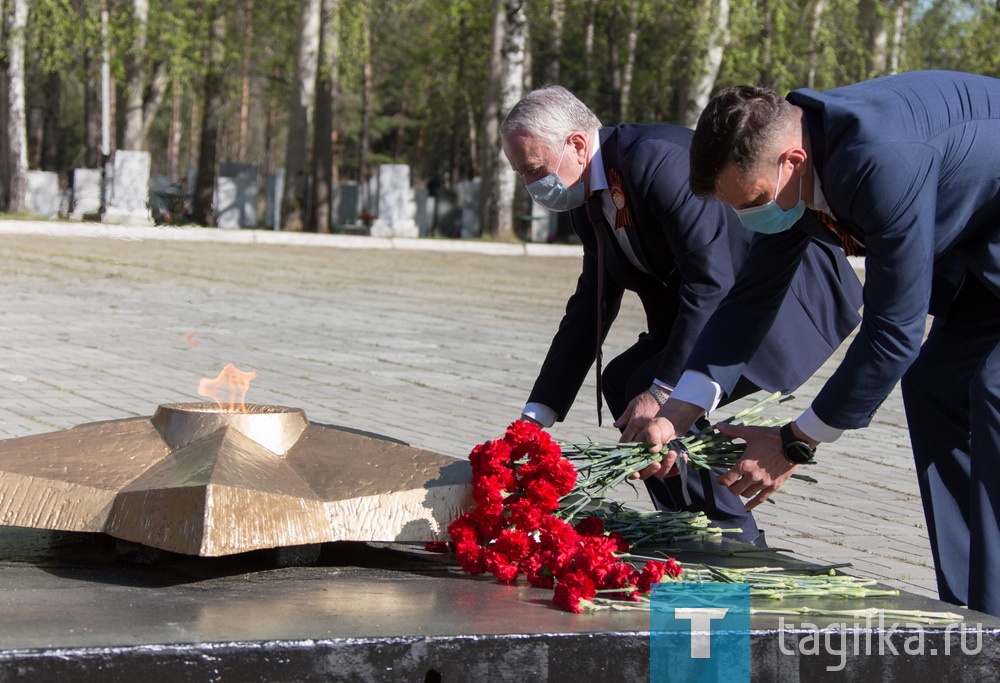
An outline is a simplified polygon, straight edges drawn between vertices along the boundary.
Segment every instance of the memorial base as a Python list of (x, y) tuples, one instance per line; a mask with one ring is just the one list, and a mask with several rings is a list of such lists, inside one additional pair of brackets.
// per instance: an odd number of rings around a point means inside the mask
[[(521, 585), (500, 586), (489, 577), (471, 577), (452, 565), (450, 556), (424, 552), (420, 546), (343, 542), (323, 544), (311, 566), (285, 566), (268, 550), (217, 558), (196, 558), (164, 552), (155, 564), (134, 564), (115, 554), (116, 540), (104, 535), (0, 527), (0, 680), (121, 681), (368, 681), (649, 681), (649, 613), (640, 612), (565, 613), (551, 606), (551, 592)], [(901, 626), (886, 634), (875, 627), (854, 629), (862, 647), (841, 657), (822, 643), (814, 654), (815, 627), (821, 642), (836, 619), (759, 615), (752, 618), (751, 647), (753, 681), (925, 680), (990, 681), (1000, 667), (1000, 619), (967, 611), (965, 626), (979, 628), (980, 644), (968, 637), (964, 649), (956, 629), (922, 626), (923, 654), (915, 652), (917, 630)], [(843, 609), (876, 608), (939, 611), (957, 608), (906, 593), (898, 597), (848, 601), (811, 599), (812, 608)], [(753, 565), (761, 556), (741, 551), (731, 555), (713, 555), (716, 564)]]

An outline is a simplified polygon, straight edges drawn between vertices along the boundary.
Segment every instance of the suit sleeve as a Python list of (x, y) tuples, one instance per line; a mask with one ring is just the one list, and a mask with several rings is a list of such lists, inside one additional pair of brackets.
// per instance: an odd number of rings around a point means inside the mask
[[(540, 403), (557, 411), (559, 421), (564, 420), (595, 360), (597, 316), (597, 262), (595, 238), (588, 225), (578, 232), (584, 245), (583, 269), (574, 292), (568, 300), (565, 313), (554, 337), (528, 399), (528, 403)], [(602, 341), (618, 313), (623, 293), (623, 288), (606, 273), (604, 287), (606, 306)]]
[(635, 154), (629, 173), (632, 178), (646, 178), (638, 190), (641, 199), (654, 217), (673, 255), (674, 269), (668, 285), (677, 290), (677, 312), (655, 377), (669, 385), (676, 384), (697, 338), (708, 319), (730, 288), (735, 276), (724, 207), (718, 201), (701, 199), (693, 195), (688, 184), (689, 156), (687, 148), (660, 141), (646, 143), (643, 149)]
[[(897, 146), (872, 147), (866, 154), (867, 161), (854, 167), (857, 188), (850, 200), (850, 218), (865, 231), (866, 267), (862, 323), (842, 362), (817, 396), (813, 408), (818, 417), (830, 426), (842, 429), (866, 427), (879, 406), (917, 356), (923, 338), (930, 299), (934, 259), (939, 160), (936, 154), (923, 145)], [(829, 178), (837, 178), (835, 165), (826, 172)]]
[(786, 294), (811, 242), (811, 236), (800, 230), (794, 229), (772, 235), (756, 235), (732, 288), (704, 327), (686, 364), (686, 369), (698, 371), (710, 377), (721, 386), (725, 393), (731, 393), (752, 358), (772, 327)]

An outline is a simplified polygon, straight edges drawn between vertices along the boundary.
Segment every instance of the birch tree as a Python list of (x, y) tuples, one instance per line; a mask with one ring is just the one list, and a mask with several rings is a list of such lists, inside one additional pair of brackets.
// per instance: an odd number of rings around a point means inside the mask
[(321, 19), (321, 0), (304, 0), (301, 13), (295, 77), (289, 108), (288, 139), (285, 162), (285, 179), (282, 218), (282, 229), (300, 232), (303, 228), (306, 218), (308, 154), (309, 150), (309, 135), (313, 118), (319, 51)]
[(729, 41), (729, 17), (730, 11), (729, 0), (699, 0), (695, 29), (691, 34), (687, 52), (689, 58), (688, 63), (682, 73), (682, 78), (679, 90), (678, 124), (694, 128), (702, 111), (710, 99), (721, 64), (726, 46)]
[(495, 0), (490, 72), (485, 104), (482, 131), (481, 209), (480, 216), (483, 233), (492, 235), (511, 234), (514, 222), (513, 207), (516, 177), (502, 151), (499, 138), (499, 129), (502, 119), (523, 95), (525, 47), (527, 31), (526, 0)]
[(132, 43), (126, 47), (125, 62), (126, 74), (124, 112), (124, 125), (122, 133), (122, 149), (146, 150), (149, 133), (156, 115), (163, 103), (168, 83), (168, 74), (163, 61), (151, 59), (149, 38), (150, 8), (149, 0), (131, 0)]
[(25, 85), (25, 63), (26, 43), (25, 38), (28, 14), (28, 0), (6, 0), (9, 4), (9, 26), (6, 32), (8, 101), (7, 112), (7, 174), (6, 172), (8, 210), (15, 213), (26, 211), (28, 207), (28, 198), (27, 173), (28, 168), (27, 145), (27, 127)]

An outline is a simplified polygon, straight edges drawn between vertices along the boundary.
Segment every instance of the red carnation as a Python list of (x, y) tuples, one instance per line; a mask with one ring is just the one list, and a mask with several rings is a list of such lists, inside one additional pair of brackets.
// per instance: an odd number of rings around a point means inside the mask
[(509, 522), (515, 527), (523, 531), (528, 532), (536, 531), (540, 528), (542, 521), (543, 513), (528, 500), (523, 497), (506, 506)]
[(495, 543), (496, 550), (506, 556), (513, 562), (518, 562), (528, 555), (532, 549), (532, 541), (528, 534), (523, 531), (512, 529), (506, 529), (500, 533)]
[(480, 546), (473, 544), (464, 544), (460, 545), (456, 545), (456, 558), (460, 566), (468, 573), (474, 575), (482, 574), (485, 570), (484, 555), (484, 550)]
[(560, 495), (553, 485), (548, 481), (544, 479), (537, 479), (529, 483), (525, 490), (527, 498), (543, 512), (549, 512), (555, 509), (558, 505)]
[(478, 544), (480, 540), (478, 528), (471, 514), (464, 514), (450, 524), (447, 530), (453, 542), (457, 544)]
[(548, 435), (535, 423), (524, 420), (517, 420), (509, 425), (503, 439), (508, 445), (515, 460), (523, 458), (535, 449), (536, 445), (540, 439), (549, 439)]
[(548, 566), (542, 561), (541, 556), (537, 553), (532, 553), (522, 560), (519, 564), (520, 570), (524, 573), (529, 584), (533, 587), (551, 589), (554, 584), (554, 578)]
[(580, 535), (587, 536), (600, 536), (604, 535), (604, 527), (602, 519), (594, 515), (590, 515), (576, 524), (574, 528)]
[(512, 562), (506, 555), (491, 548), (486, 548), (484, 552), (485, 567), (500, 583), (511, 584), (516, 580), (518, 573), (518, 567), (516, 563)]
[(495, 475), (488, 475), (476, 479), (473, 484), (473, 497), (477, 504), (485, 506), (491, 506), (502, 505), (507, 493), (510, 489), (507, 488), (508, 484), (504, 477)]
[(501, 440), (492, 440), (476, 446), (470, 453), (469, 458), (472, 468), (473, 479), (483, 476), (494, 475), (502, 475), (505, 471), (510, 471), (509, 464), (511, 460), (511, 450), (509, 444)]
[(627, 553), (631, 545), (626, 538), (619, 531), (614, 531), (609, 534), (609, 538), (615, 541), (616, 545), (616, 553)]
[(665, 577), (676, 579), (680, 576), (682, 570), (680, 566), (673, 557), (666, 562), (662, 562), (653, 560), (647, 562), (640, 573), (637, 582), (637, 590), (641, 593), (645, 593), (649, 592), (651, 585), (658, 583)]
[(596, 587), (592, 579), (583, 572), (572, 572), (565, 575), (555, 586), (553, 597), (553, 602), (558, 606), (570, 612), (580, 613), (592, 604), (591, 600), (596, 594)]

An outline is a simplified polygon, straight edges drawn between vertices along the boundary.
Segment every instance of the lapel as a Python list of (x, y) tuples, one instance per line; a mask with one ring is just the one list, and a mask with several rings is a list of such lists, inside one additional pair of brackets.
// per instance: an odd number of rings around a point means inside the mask
[(833, 213), (833, 217), (843, 229), (847, 231), (861, 245), (865, 244), (863, 231), (857, 226), (844, 218), (850, 214), (839, 209), (840, 197), (834, 184), (828, 181), (826, 173), (828, 149), (828, 142), (823, 120), (823, 110), (817, 110), (810, 106), (810, 100), (802, 101), (796, 97), (790, 100), (802, 109), (809, 137), (809, 143), (813, 166), (822, 186), (824, 195)]
[[(647, 272), (654, 273), (646, 256), (642, 236), (638, 224), (636, 206), (630, 184), (623, 174), (619, 148), (619, 129), (606, 127), (601, 129), (601, 153), (604, 170), (609, 186), (609, 191), (617, 210), (614, 230), (624, 230), (629, 243), (639, 262)], [(621, 251), (616, 239), (611, 239), (615, 249)], [(623, 252), (620, 258), (627, 259)]]

